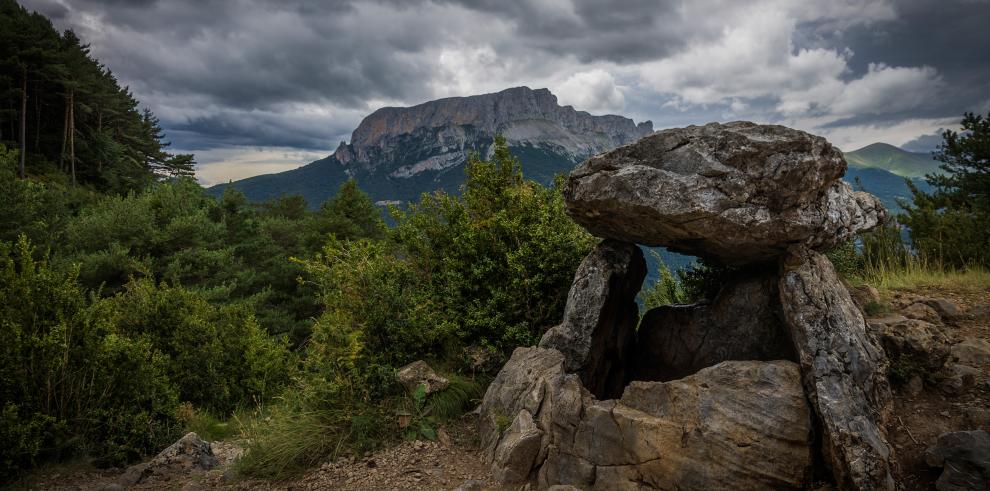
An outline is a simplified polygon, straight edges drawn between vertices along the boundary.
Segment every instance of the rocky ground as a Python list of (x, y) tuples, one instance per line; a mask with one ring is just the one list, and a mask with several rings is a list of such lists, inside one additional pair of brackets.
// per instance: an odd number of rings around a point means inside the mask
[(347, 458), (321, 466), (294, 480), (281, 482), (234, 479), (231, 466), (242, 451), (236, 443), (214, 442), (210, 445), (218, 463), (211, 469), (204, 471), (181, 466), (156, 473), (139, 484), (128, 484), (128, 471), (120, 469), (98, 470), (84, 466), (65, 467), (42, 474), (21, 485), (25, 489), (71, 491), (94, 490), (144, 489), (205, 490), (211, 489), (308, 490), (344, 489), (353, 491), (362, 490), (448, 490), (475, 491), (497, 489), (488, 467), (482, 464), (472, 426), (465, 421), (446, 428), (437, 442), (407, 441), (360, 458)]
[[(990, 431), (990, 291), (961, 291), (938, 289), (920, 289), (911, 292), (897, 291), (881, 293), (869, 316), (870, 326), (889, 352), (925, 352), (931, 366), (921, 369), (906, 382), (894, 385), (894, 414), (886, 430), (897, 453), (896, 479), (901, 490), (933, 489), (942, 471), (926, 464), (926, 451), (946, 432), (981, 429)], [(234, 442), (213, 442), (211, 448), (216, 461), (207, 472), (183, 465), (161, 472), (146, 471), (146, 478), (136, 485), (128, 481), (145, 468), (98, 470), (85, 466), (63, 467), (42, 473), (20, 487), (30, 489), (63, 490), (130, 489), (283, 489), (288, 490), (331, 489), (362, 490), (366, 489), (465, 490), (498, 489), (490, 470), (482, 461), (475, 427), (469, 418), (448, 428), (438, 442), (405, 442), (360, 458), (349, 458), (321, 466), (292, 481), (272, 482), (234, 479), (230, 468), (242, 450)], [(947, 312), (938, 299), (948, 300), (957, 311)]]
[[(875, 315), (874, 319), (906, 314), (915, 317), (930, 316), (931, 312), (912, 308), (919, 300), (943, 298), (958, 306), (960, 314), (943, 320), (939, 317), (927, 319), (945, 334), (950, 350), (944, 368), (931, 372), (927, 380), (915, 380), (894, 389), (894, 416), (888, 428), (890, 439), (896, 450), (899, 466), (897, 479), (905, 490), (931, 489), (941, 473), (941, 469), (932, 469), (925, 463), (925, 451), (936, 442), (939, 435), (947, 432), (980, 429), (990, 432), (990, 351), (983, 351), (990, 341), (990, 291), (964, 292), (932, 289), (910, 292), (895, 292), (885, 295), (883, 301), (891, 306), (891, 312)], [(959, 365), (969, 367), (961, 370), (957, 369)], [(960, 378), (958, 371), (967, 372)]]

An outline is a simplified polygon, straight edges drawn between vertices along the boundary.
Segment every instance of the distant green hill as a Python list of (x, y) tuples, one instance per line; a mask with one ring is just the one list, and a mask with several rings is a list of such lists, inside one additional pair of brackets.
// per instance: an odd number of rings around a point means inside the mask
[(942, 172), (939, 168), (939, 162), (934, 160), (929, 154), (909, 152), (889, 144), (883, 143), (874, 143), (854, 151), (843, 153), (850, 167), (882, 169), (903, 177), (914, 178), (922, 177), (927, 174)]

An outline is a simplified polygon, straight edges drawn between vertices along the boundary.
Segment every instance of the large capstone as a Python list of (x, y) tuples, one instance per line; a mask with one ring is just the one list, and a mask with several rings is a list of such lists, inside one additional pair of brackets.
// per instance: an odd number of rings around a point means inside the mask
[(634, 143), (588, 159), (571, 173), (564, 191), (568, 212), (576, 221), (597, 236), (654, 246), (665, 246), (678, 252), (710, 258), (731, 265), (772, 260), (784, 253), (789, 246), (800, 243), (817, 249), (828, 248), (880, 223), (886, 212), (875, 196), (853, 190), (840, 179), (847, 167), (841, 153), (823, 138), (781, 126), (736, 122), (665, 130), (643, 138)]
[(887, 376), (888, 362), (881, 347), (867, 332), (866, 321), (828, 259), (819, 253), (799, 247), (781, 261), (780, 295), (782, 307), (800, 363), (806, 391), (823, 430), (822, 452), (832, 469), (838, 485), (845, 489), (894, 489), (894, 483), (890, 471), (891, 451), (883, 429), (891, 409), (891, 396)]
[(578, 373), (586, 388), (599, 397), (618, 397), (625, 383), (627, 362), (635, 335), (638, 318), (638, 307), (635, 300), (646, 274), (646, 264), (641, 250), (634, 244), (605, 239), (582, 262), (578, 268), (567, 299), (562, 323), (545, 332), (539, 347), (556, 349), (564, 355), (566, 368), (569, 372)]
[(740, 277), (725, 284), (711, 302), (705, 301), (689, 305), (666, 305), (653, 308), (645, 314), (638, 331), (634, 353), (635, 379), (640, 380), (670, 380), (683, 377), (725, 360), (795, 360), (794, 352), (788, 331), (782, 320), (778, 289), (778, 276), (775, 270), (771, 272)]

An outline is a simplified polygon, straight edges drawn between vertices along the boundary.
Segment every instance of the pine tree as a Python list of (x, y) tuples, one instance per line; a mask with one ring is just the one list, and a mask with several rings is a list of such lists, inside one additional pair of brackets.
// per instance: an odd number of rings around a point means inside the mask
[(962, 133), (949, 130), (943, 133), (943, 141), (934, 155), (946, 174), (926, 175), (926, 180), (933, 188), (933, 193), (926, 193), (909, 182), (914, 203), (901, 203), (906, 211), (897, 218), (908, 227), (914, 247), (924, 255), (950, 265), (965, 266), (975, 264), (990, 265), (990, 113), (987, 118), (967, 112), (962, 121)]

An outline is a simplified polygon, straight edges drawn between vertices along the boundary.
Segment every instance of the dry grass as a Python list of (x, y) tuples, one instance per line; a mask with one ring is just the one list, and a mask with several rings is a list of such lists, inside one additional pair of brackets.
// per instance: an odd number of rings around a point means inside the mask
[(881, 290), (911, 290), (921, 288), (935, 288), (966, 292), (985, 291), (990, 290), (990, 271), (982, 267), (972, 267), (961, 269), (952, 269), (936, 263), (915, 259), (896, 266), (883, 265), (871, 267), (867, 266), (862, 273), (852, 278), (854, 283), (864, 283), (869, 284)]

